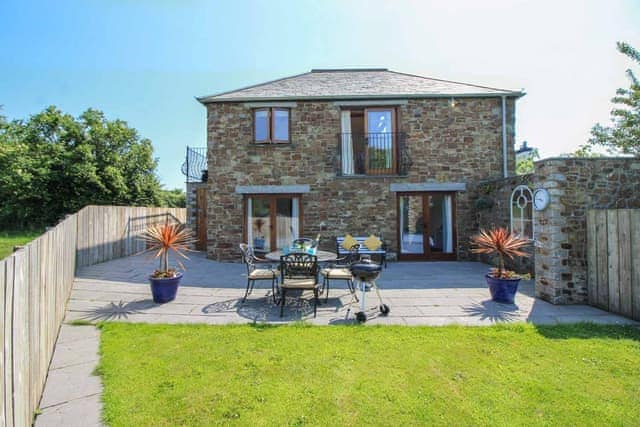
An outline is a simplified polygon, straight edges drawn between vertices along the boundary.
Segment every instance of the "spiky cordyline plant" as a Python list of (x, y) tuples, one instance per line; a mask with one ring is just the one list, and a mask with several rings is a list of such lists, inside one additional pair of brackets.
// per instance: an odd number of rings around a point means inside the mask
[(152, 277), (157, 278), (170, 278), (176, 276), (176, 269), (169, 269), (169, 251), (173, 251), (178, 255), (188, 260), (188, 258), (183, 252), (192, 250), (188, 246), (196, 240), (192, 238), (191, 231), (180, 224), (171, 223), (150, 225), (141, 235), (141, 239), (149, 245), (146, 251), (155, 251), (155, 258), (160, 258), (159, 269), (154, 272)]
[(505, 270), (504, 261), (505, 256), (513, 259), (517, 256), (527, 257), (531, 255), (521, 249), (529, 245), (529, 240), (522, 238), (502, 227), (498, 227), (487, 231), (481, 229), (480, 233), (472, 237), (473, 253), (486, 254), (497, 254), (499, 258), (499, 267), (497, 270), (497, 275), (493, 273), (494, 277), (503, 278), (509, 278), (514, 276)]

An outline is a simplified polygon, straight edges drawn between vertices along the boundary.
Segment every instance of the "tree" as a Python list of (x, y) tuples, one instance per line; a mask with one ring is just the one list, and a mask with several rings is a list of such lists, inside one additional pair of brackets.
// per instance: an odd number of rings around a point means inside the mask
[[(628, 89), (619, 88), (616, 92), (616, 96), (611, 100), (616, 106), (611, 112), (611, 126), (606, 127), (598, 123), (591, 130), (592, 136), (589, 140), (588, 145), (605, 147), (611, 154), (628, 154), (640, 157), (640, 82), (631, 69), (627, 69), (626, 73), (631, 83)], [(617, 50), (640, 65), (640, 52), (625, 42), (617, 42)]]
[(159, 206), (164, 207), (169, 207), (186, 208), (186, 193), (181, 189), (166, 190), (162, 189), (159, 194)]
[(138, 132), (121, 120), (108, 121), (102, 112), (90, 108), (76, 118), (52, 106), (24, 121), (16, 120), (9, 122), (0, 119), (0, 199), (4, 201), (0, 206), (0, 227), (39, 227), (53, 224), (65, 215), (76, 211), (88, 204), (142, 205), (155, 206), (159, 203), (160, 186), (155, 173), (157, 162), (153, 157), (153, 148), (150, 140), (139, 137)]
[(535, 168), (534, 163), (535, 160), (539, 159), (539, 154), (538, 149), (532, 149), (530, 154), (526, 156), (516, 159), (516, 175), (523, 175), (533, 173)]

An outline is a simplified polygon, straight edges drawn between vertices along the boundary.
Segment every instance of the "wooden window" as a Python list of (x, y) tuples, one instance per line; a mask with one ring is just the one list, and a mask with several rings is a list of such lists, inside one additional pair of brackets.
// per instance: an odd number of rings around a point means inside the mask
[(254, 142), (259, 144), (270, 143), (290, 143), (290, 110), (286, 108), (260, 108), (254, 110)]

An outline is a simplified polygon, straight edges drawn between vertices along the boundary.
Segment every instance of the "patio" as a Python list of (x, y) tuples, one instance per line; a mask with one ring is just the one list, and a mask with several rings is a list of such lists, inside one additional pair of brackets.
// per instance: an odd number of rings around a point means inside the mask
[[(208, 323), (213, 324), (259, 322), (279, 323), (301, 320), (320, 325), (347, 323), (353, 322), (353, 314), (346, 319), (347, 307), (350, 299), (343, 281), (333, 282), (328, 302), (319, 304), (317, 318), (312, 317), (313, 304), (307, 299), (292, 298), (286, 305), (283, 318), (279, 317), (279, 309), (268, 296), (271, 285), (258, 283), (245, 303), (241, 303), (246, 283), (246, 267), (239, 263), (221, 263), (206, 259), (205, 253), (195, 253), (185, 264), (187, 269), (176, 300), (161, 306), (152, 302), (148, 283), (146, 278), (155, 263), (144, 256), (133, 256), (82, 268), (77, 274), (67, 309), (67, 321), (76, 320), (100, 321), (107, 320), (159, 323)], [(378, 302), (373, 292), (367, 294), (368, 324), (435, 325), (454, 324), (480, 326), (503, 322), (525, 321), (540, 324), (583, 322), (610, 323), (635, 323), (629, 320), (592, 307), (580, 305), (556, 306), (533, 297), (533, 281), (522, 282), (514, 306), (491, 302), (483, 277), (487, 269), (486, 265), (473, 262), (391, 262), (377, 281), (385, 303), (392, 307), (389, 316), (380, 316), (376, 308)]]

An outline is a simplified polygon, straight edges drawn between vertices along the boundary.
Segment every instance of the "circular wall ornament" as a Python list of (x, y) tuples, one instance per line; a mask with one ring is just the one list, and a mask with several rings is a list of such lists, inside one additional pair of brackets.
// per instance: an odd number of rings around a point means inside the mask
[(542, 188), (534, 191), (533, 196), (533, 206), (536, 211), (541, 211), (545, 209), (549, 205), (550, 201), (550, 196), (548, 190)]

